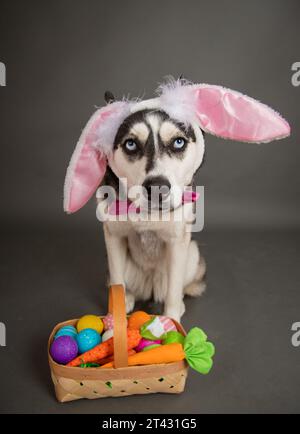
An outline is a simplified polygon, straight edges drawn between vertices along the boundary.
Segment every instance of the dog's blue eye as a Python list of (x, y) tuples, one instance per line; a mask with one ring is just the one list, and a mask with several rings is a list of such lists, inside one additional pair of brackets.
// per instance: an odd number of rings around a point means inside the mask
[(178, 138), (174, 140), (173, 145), (175, 149), (182, 149), (186, 143), (186, 140), (183, 138)]
[(128, 151), (133, 152), (137, 150), (137, 145), (135, 141), (131, 139), (127, 139), (125, 143), (125, 147)]

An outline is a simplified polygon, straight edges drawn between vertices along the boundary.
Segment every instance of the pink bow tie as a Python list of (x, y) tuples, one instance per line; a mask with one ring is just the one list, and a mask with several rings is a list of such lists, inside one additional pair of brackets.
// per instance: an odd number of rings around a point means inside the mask
[[(112, 202), (109, 208), (109, 214), (112, 215), (124, 215), (130, 213), (134, 213), (138, 214), (140, 212), (140, 208), (136, 207), (133, 203), (128, 200), (120, 201), (122, 200), (117, 200), (113, 202)], [(199, 199), (200, 194), (196, 192), (192, 191), (186, 191), (183, 193), (182, 200), (182, 204), (188, 203), (195, 202)]]

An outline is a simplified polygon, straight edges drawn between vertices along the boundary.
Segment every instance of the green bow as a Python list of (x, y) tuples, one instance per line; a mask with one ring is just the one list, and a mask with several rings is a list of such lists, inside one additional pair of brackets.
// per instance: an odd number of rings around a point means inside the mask
[(185, 338), (183, 347), (185, 353), (186, 359), (190, 366), (197, 371), (202, 374), (208, 374), (212, 367), (213, 363), (212, 358), (215, 353), (215, 348), (212, 343), (207, 341), (207, 337), (205, 333), (198, 327), (193, 327), (189, 332)]

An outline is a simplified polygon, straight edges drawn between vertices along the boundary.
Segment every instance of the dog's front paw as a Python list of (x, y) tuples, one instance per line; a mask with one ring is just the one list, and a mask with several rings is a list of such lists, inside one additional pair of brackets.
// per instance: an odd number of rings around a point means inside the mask
[(135, 303), (135, 298), (133, 294), (127, 291), (126, 292), (125, 299), (126, 309), (126, 313), (130, 313), (134, 309)]
[(174, 307), (174, 306), (165, 308), (164, 315), (177, 321), (178, 322), (180, 322), (181, 318), (183, 315), (185, 311), (185, 305), (183, 301), (180, 302), (178, 306)]

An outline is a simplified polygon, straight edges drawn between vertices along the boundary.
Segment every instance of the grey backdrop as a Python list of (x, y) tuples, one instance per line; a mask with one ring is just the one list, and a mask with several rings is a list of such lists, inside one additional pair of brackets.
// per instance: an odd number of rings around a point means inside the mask
[[(145, 412), (149, 411), (186, 412), (299, 412), (299, 385), (300, 350), (290, 346), (291, 324), (300, 319), (299, 272), (299, 114), (300, 89), (291, 85), (291, 65), (299, 60), (299, 31), (300, 3), (296, 0), (215, 1), (133, 1), (67, 0), (47, 2), (10, 0), (0, 2), (0, 60), (7, 66), (7, 87), (0, 87), (1, 175), (1, 271), (0, 320), (7, 325), (7, 348), (0, 348), (0, 412)], [(168, 74), (183, 75), (192, 81), (219, 84), (241, 91), (270, 105), (288, 119), (292, 127), (292, 138), (264, 145), (243, 144), (206, 136), (206, 162), (199, 174), (197, 184), (205, 186), (205, 231), (197, 236), (208, 262), (208, 292), (195, 303), (188, 299), (184, 325), (200, 324), (217, 344), (216, 370), (208, 377), (202, 378), (193, 374), (185, 395), (178, 397), (164, 396), (74, 403), (60, 407), (53, 398), (45, 354), (47, 335), (56, 322), (88, 312), (104, 313), (106, 301), (105, 281), (106, 261), (101, 228), (96, 221), (93, 201), (76, 215), (68, 217), (62, 212), (62, 190), (66, 167), (81, 130), (96, 106), (102, 105), (104, 91), (109, 88), (118, 97), (125, 95), (151, 97), (158, 83)], [(158, 311), (161, 306), (147, 305), (146, 309)]]

